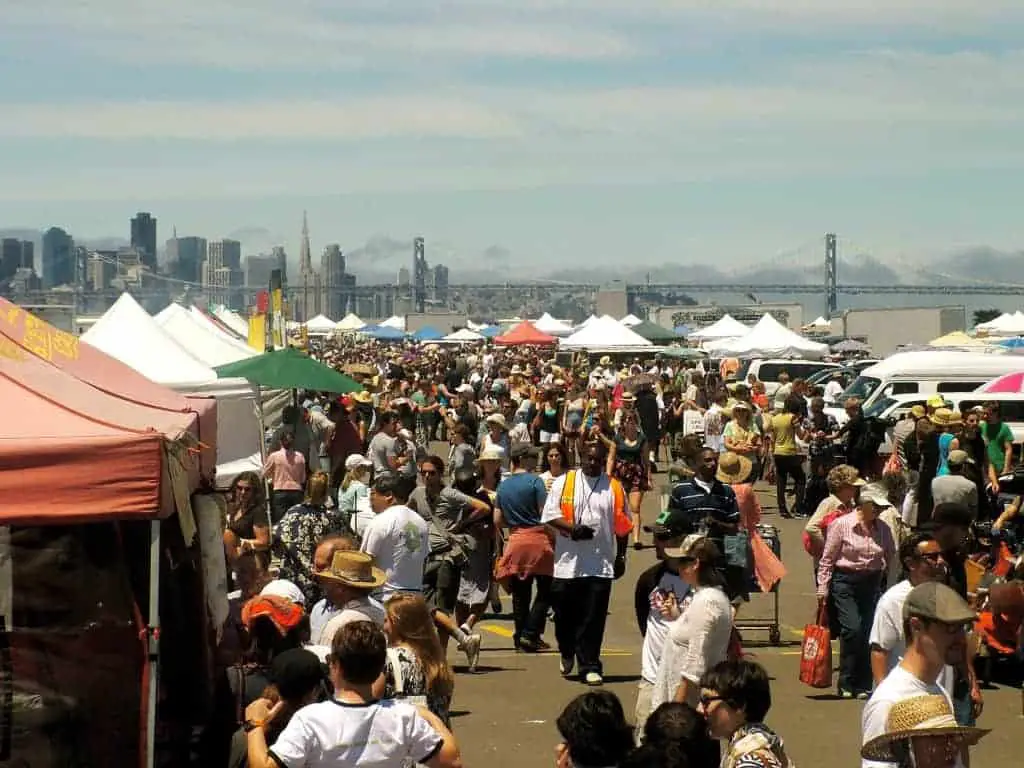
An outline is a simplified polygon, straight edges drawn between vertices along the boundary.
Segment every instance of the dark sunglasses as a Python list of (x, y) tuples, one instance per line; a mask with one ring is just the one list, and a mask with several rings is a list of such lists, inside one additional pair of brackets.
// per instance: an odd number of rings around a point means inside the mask
[(439, 474), (437, 470), (420, 470), (419, 474), (423, 477), (434, 476)]

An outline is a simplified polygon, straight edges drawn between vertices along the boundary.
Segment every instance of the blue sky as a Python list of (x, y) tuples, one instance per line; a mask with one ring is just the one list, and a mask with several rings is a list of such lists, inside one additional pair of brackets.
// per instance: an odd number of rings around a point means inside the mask
[(686, 261), (742, 266), (802, 247), (830, 229), (880, 258), (919, 258), (969, 245), (1024, 247), (1024, 137), (1024, 6), (1017, 0), (861, 0), (849, 7), (823, 0), (106, 0), (7, 0), (0, 9), (0, 227), (61, 225), (84, 237), (124, 234), (134, 210), (151, 210), (159, 218), (161, 241), (172, 232), (218, 237), (249, 226), (281, 233), (294, 254), (303, 210), (308, 209), (315, 252), (330, 241), (354, 248), (376, 234), (405, 239), (422, 233), (436, 261), (470, 262), (487, 247), (499, 244), (529, 266)]

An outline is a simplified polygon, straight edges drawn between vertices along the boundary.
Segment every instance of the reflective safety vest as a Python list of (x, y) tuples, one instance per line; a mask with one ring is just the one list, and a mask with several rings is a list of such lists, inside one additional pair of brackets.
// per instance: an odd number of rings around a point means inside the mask
[[(614, 523), (615, 537), (625, 537), (632, 531), (632, 523), (626, 512), (626, 494), (620, 481), (614, 478), (608, 477), (613, 497)], [(577, 470), (571, 470), (566, 473), (565, 480), (560, 499), (560, 504), (563, 520), (570, 525), (576, 525), (574, 500)]]

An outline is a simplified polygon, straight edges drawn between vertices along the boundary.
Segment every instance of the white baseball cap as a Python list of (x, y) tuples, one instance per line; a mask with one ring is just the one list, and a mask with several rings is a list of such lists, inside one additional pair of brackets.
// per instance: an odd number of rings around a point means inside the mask
[(353, 454), (348, 456), (345, 462), (345, 467), (346, 471), (351, 471), (359, 467), (367, 467), (372, 466), (372, 462), (361, 454)]
[(269, 582), (262, 590), (260, 596), (273, 596), (286, 599), (293, 603), (300, 605), (305, 605), (305, 597), (302, 591), (294, 582), (284, 579), (277, 579)]

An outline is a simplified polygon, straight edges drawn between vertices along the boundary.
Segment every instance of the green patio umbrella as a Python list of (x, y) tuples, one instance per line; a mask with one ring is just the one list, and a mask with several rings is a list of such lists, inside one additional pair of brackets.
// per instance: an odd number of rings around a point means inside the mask
[(639, 324), (631, 327), (631, 330), (647, 340), (655, 344), (668, 343), (678, 341), (679, 337), (673, 331), (646, 320)]
[(215, 370), (219, 378), (242, 378), (259, 387), (274, 389), (306, 389), (341, 394), (361, 391), (363, 387), (351, 378), (313, 359), (296, 348), (269, 351), (258, 356), (216, 367)]

